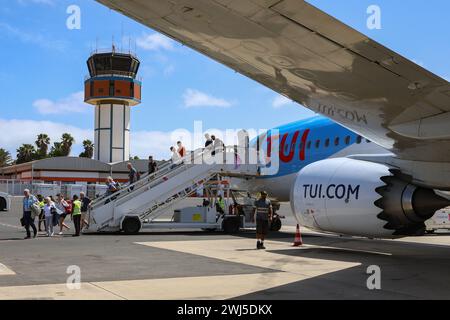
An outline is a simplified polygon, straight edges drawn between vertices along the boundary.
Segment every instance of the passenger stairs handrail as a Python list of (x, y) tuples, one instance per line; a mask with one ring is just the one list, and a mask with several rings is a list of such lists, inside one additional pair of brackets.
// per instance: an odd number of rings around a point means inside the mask
[[(162, 176), (166, 175), (166, 173), (172, 171), (172, 166), (174, 165), (171, 161), (167, 161), (162, 167), (158, 169), (155, 173), (146, 175), (132, 185), (128, 185), (124, 187), (118, 191), (112, 194), (108, 194), (94, 200), (91, 206), (91, 209), (94, 209), (106, 203), (117, 200), (124, 194), (129, 194), (131, 189), (135, 190), (138, 189), (152, 181), (156, 180)], [(184, 158), (180, 159), (180, 163), (184, 163), (183, 162), (193, 158), (194, 162), (199, 156), (203, 156), (205, 149), (203, 148), (199, 148), (185, 156)]]
[[(164, 166), (154, 173), (145, 176), (138, 181), (131, 185), (127, 185), (122, 189), (112, 194), (96, 199), (91, 206), (91, 209), (94, 209), (105, 204), (113, 201), (117, 203), (123, 198), (133, 197), (142, 192), (143, 187), (147, 191), (163, 182), (161, 179), (174, 177), (175, 176), (195, 165), (201, 164), (206, 165), (211, 165), (204, 162), (205, 160), (214, 157), (210, 152), (214, 150), (210, 148), (199, 148), (181, 159), (180, 159), (177, 167), (173, 168), (174, 164), (171, 162), (167, 162)], [(236, 145), (231, 147), (224, 147), (224, 152), (216, 151), (218, 156), (223, 155), (223, 164), (227, 164), (225, 156), (229, 150), (236, 155), (237, 149)], [(236, 164), (236, 159), (233, 159), (233, 164)]]

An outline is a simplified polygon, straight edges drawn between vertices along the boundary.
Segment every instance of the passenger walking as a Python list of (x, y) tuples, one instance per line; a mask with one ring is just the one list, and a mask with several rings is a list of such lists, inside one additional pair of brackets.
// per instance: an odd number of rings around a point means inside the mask
[(108, 199), (105, 202), (105, 204), (107, 204), (116, 199), (116, 197), (111, 197), (113, 194), (119, 191), (120, 187), (118, 183), (114, 181), (112, 177), (108, 177), (106, 181), (107, 190), (106, 191), (105, 195)]
[(175, 148), (176, 147), (171, 147), (170, 150), (172, 153), (171, 161), (172, 163), (171, 169), (175, 168), (181, 162), (181, 158), (178, 152)]
[(148, 170), (148, 174), (151, 175), (155, 173), (158, 169), (157, 167), (157, 163), (158, 162), (154, 161), (153, 156), (149, 156)]
[(208, 133), (206, 133), (205, 136), (206, 140), (205, 144), (205, 148), (207, 148), (211, 146), (212, 148), (213, 142), (213, 141)]
[(32, 206), (38, 202), (37, 198), (31, 194), (30, 190), (25, 188), (24, 192), (23, 207), (23, 215), (22, 220), (24, 228), (25, 226), (26, 231), (26, 235), (25, 239), (31, 239), (31, 237), (30, 226), (33, 230), (34, 236), (35, 239), (37, 236), (37, 229), (35, 225), (35, 218), (33, 215), (32, 210)]
[(256, 217), (256, 231), (257, 245), (257, 249), (266, 249), (264, 245), (265, 238), (269, 231), (269, 227), (272, 220), (272, 215), (273, 213), (271, 201), (267, 199), (267, 192), (262, 191), (259, 199), (255, 201), (254, 206), (254, 220)]
[(37, 200), (38, 198), (39, 205), (41, 209), (41, 212), (38, 218), (38, 231), (41, 232), (42, 230), (41, 226), (43, 222), (44, 224), (44, 229), (46, 229), (45, 224), (45, 217), (43, 209), (45, 205), (45, 200), (42, 195), (37, 195)]
[(75, 228), (75, 233), (72, 237), (78, 237), (80, 236), (81, 228), (81, 211), (82, 203), (77, 195), (73, 195), (72, 208), (72, 220), (74, 224)]
[(119, 190), (118, 184), (114, 181), (112, 177), (108, 177), (106, 181), (107, 189), (106, 193), (108, 197)]
[(80, 195), (80, 200), (82, 204), (81, 209), (81, 229), (82, 231), (84, 227), (89, 227), (89, 224), (86, 218), (87, 218), (87, 214), (91, 200), (87, 197), (86, 196), (84, 192), (81, 192)]
[(178, 149), (177, 151), (181, 158), (184, 158), (187, 154), (186, 149), (183, 145), (181, 141), (178, 141), (177, 143)]
[[(127, 167), (129, 171), (129, 185), (131, 185), (135, 183), (140, 180), (140, 175), (136, 168), (129, 162), (127, 165)], [(134, 187), (130, 187), (131, 191), (135, 188)]]
[(57, 198), (56, 207), (60, 213), (59, 218), (59, 226), (60, 230), (59, 235), (63, 235), (64, 228), (70, 231), (70, 227), (65, 224), (65, 220), (68, 214), (70, 214), (72, 208), (70, 203), (63, 198), (65, 197), (58, 193)]
[(224, 144), (222, 140), (213, 135), (211, 138), (213, 141), (213, 150), (212, 155), (214, 156), (218, 151), (218, 153), (222, 153), (224, 150)]
[(48, 237), (53, 237), (54, 235), (54, 226), (53, 221), (54, 217), (57, 213), (57, 209), (55, 205), (52, 201), (50, 197), (46, 197), (44, 202), (45, 202), (43, 209), (44, 214), (45, 218), (45, 230)]

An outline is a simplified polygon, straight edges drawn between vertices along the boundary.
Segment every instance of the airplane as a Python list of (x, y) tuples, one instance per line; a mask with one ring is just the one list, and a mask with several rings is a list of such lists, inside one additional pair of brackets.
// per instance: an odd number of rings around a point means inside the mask
[(450, 83), (445, 80), (360, 33), (303, 0), (255, 0), (243, 1), (221, 0), (95, 0), (219, 62), (306, 107), (316, 112), (319, 116), (302, 122), (280, 127), (280, 171), (273, 176), (247, 182), (250, 187), (267, 189), (280, 199), (290, 200), (293, 212), (299, 223), (316, 230), (333, 233), (376, 238), (391, 238), (420, 235), (425, 231), (425, 223), (437, 210), (450, 205), (449, 197), (440, 191), (450, 191)]

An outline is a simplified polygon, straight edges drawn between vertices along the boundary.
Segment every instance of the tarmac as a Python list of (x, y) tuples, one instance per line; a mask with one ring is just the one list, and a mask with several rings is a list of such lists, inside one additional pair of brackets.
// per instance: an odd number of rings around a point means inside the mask
[[(41, 233), (37, 239), (23, 240), (25, 233), (19, 222), (22, 213), (20, 198), (15, 198), (11, 212), (0, 212), (0, 299), (54, 300), (68, 299), (97, 300), (162, 300), (233, 299), (267, 300), (358, 299), (366, 300), (381, 299), (450, 299), (450, 235), (442, 232), (428, 236), (395, 240), (373, 240), (322, 234), (302, 228), (303, 246), (293, 247), (295, 221), (290, 212), (289, 204), (282, 204), (281, 213), (287, 215), (281, 232), (272, 233), (266, 243), (267, 251), (255, 250), (254, 231), (248, 230), (233, 236), (221, 233), (188, 230), (143, 232), (135, 236), (128, 236), (119, 234), (85, 235), (79, 238), (72, 238), (73, 229), (60, 236), (48, 238)], [(369, 266), (380, 267), (380, 289), (370, 290), (367, 285), (371, 275), (368, 271)], [(177, 207), (202, 203), (197, 199), (189, 199)]]

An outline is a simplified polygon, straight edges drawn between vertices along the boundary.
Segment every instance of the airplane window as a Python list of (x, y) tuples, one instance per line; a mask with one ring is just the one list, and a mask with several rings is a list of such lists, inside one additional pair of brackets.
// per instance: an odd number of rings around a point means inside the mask
[(315, 144), (315, 146), (317, 149), (320, 148), (320, 140), (317, 140)]
[(349, 137), (348, 135), (345, 140), (346, 145), (350, 145), (351, 139), (350, 135)]
[(307, 149), (311, 149), (311, 142), (310, 140), (307, 144)]
[(356, 138), (356, 143), (359, 144), (361, 144), (362, 140), (362, 137), (358, 135), (357, 140)]
[(330, 138), (326, 139), (325, 143), (325, 147), (327, 147), (327, 149), (330, 145), (330, 139), (328, 139)]
[(340, 142), (340, 141), (339, 137), (336, 137), (335, 142), (335, 146), (338, 146)]
[(372, 142), (368, 139), (366, 139), (367, 144), (368, 143), (370, 143)]

